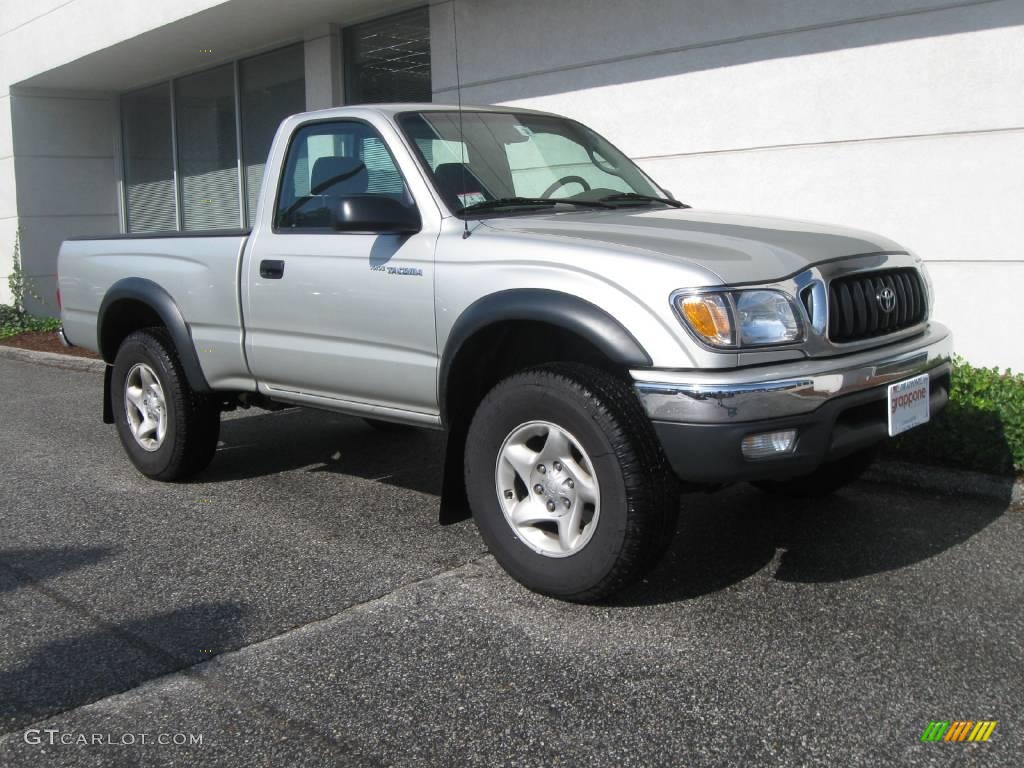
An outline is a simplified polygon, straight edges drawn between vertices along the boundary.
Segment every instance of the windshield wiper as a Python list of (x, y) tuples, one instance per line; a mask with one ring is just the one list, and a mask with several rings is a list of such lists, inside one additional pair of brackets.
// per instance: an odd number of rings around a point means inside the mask
[(602, 202), (565, 199), (516, 197), (506, 197), (492, 200), (482, 201), (458, 209), (457, 213), (470, 213), (495, 210), (507, 207), (511, 208), (518, 207), (552, 207), (559, 204), (565, 204), (584, 207), (599, 208), (609, 208), (614, 207)]
[(623, 192), (605, 196), (598, 199), (602, 203), (627, 202), (659, 202), (677, 208), (690, 208), (690, 206), (674, 199), (657, 196), (646, 195), (633, 192)]

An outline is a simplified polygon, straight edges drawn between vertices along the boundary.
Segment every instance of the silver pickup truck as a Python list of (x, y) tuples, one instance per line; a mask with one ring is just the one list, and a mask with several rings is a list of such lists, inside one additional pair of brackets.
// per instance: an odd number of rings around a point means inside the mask
[(947, 402), (952, 334), (930, 318), (932, 288), (922, 261), (892, 241), (863, 232), (803, 222), (699, 211), (678, 201), (600, 135), (573, 120), (523, 109), (464, 108), (428, 104), (338, 108), (285, 119), (273, 143), (252, 229), (72, 239), (62, 245), (58, 265), (65, 341), (98, 351), (107, 364), (103, 410), (137, 469), (156, 480), (182, 480), (203, 469), (216, 455), (221, 411), (241, 406), (305, 406), (360, 416), (372, 422), (447, 431), (442, 515), (470, 510), (489, 549), (510, 574), (531, 589), (571, 601), (599, 600), (631, 581), (658, 560), (674, 533), (681, 491), (749, 480), (768, 492), (809, 496), (830, 493), (861, 474), (878, 442), (929, 420)]

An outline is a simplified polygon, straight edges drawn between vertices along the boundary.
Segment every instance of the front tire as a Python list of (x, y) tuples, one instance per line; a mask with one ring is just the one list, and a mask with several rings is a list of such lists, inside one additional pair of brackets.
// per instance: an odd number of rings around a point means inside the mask
[(529, 589), (565, 600), (587, 602), (603, 599), (635, 580), (655, 564), (675, 528), (679, 491), (645, 413), (628, 385), (605, 371), (584, 365), (554, 364), (518, 373), (499, 383), (482, 401), (470, 424), (465, 453), (465, 481), (473, 516), (490, 551), (510, 575)]
[(140, 472), (150, 478), (165, 481), (183, 480), (204, 469), (213, 458), (219, 437), (220, 414), (218, 404), (210, 398), (196, 394), (189, 386), (172, 341), (163, 328), (150, 328), (130, 334), (120, 346), (113, 366), (111, 394), (115, 424), (122, 444), (131, 461)]

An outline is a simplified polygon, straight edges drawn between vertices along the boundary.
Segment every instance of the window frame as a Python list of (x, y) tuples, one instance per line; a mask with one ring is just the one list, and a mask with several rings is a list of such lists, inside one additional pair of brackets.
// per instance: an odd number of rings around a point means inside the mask
[(288, 140), (278, 171), (278, 181), (271, 211), (271, 233), (279, 235), (297, 234), (308, 235), (312, 234), (339, 235), (379, 236), (379, 233), (346, 231), (319, 227), (291, 227), (283, 228), (278, 226), (278, 214), (285, 178), (284, 172), (288, 165), (295, 139), (301, 130), (311, 125), (330, 124), (358, 124), (366, 126), (375, 132), (388, 154), (412, 203), (412, 208), (422, 217), (419, 206), (412, 188), (395, 157), (391, 147), (378, 128), (371, 121), (357, 117), (327, 117), (307, 120), (295, 125)]

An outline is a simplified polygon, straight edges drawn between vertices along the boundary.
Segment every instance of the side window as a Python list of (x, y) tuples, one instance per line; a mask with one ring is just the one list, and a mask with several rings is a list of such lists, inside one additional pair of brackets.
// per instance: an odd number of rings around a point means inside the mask
[(287, 230), (292, 229), (334, 231), (335, 216), (339, 206), (346, 200), (355, 197), (384, 196), (411, 207), (412, 200), (404, 181), (384, 140), (372, 126), (360, 122), (341, 121), (309, 124), (296, 131), (290, 143), (279, 190), (274, 221), (274, 229)]
[(551, 196), (557, 198), (575, 195), (582, 191), (582, 186), (577, 182), (567, 182), (561, 186), (556, 186), (560, 180), (569, 177), (582, 178), (591, 189), (607, 189), (617, 191), (629, 191), (633, 188), (623, 179), (600, 168), (595, 162), (608, 162), (598, 154), (592, 160), (584, 146), (562, 135), (540, 132), (531, 134), (529, 140), (505, 145), (517, 195), (525, 197), (537, 197), (553, 187)]

